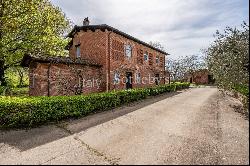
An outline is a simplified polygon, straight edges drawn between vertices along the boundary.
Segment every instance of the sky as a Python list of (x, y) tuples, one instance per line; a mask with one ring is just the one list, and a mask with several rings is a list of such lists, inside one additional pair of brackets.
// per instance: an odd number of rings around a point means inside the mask
[(82, 25), (82, 22), (85, 17), (89, 17), (90, 24), (94, 25), (101, 24), (107, 24), (141, 40), (147, 43), (151, 41), (156, 42), (160, 42), (165, 47), (166, 52), (170, 53), (170, 58), (175, 59), (182, 56), (197, 54), (195, 55), (201, 55), (201, 50), (207, 48), (214, 40), (213, 34), (215, 34), (216, 30), (223, 31), (227, 26), (234, 27), (239, 27), (243, 21), (249, 22), (249, 0), (51, 0), (53, 4), (61, 8), (68, 18), (76, 25)]

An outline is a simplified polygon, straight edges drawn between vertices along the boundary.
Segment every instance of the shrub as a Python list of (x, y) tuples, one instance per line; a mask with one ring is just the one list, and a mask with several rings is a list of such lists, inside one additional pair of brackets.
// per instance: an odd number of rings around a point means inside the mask
[(127, 103), (144, 99), (148, 96), (152, 96), (167, 92), (175, 91), (177, 89), (188, 88), (190, 83), (177, 83), (175, 84), (165, 85), (154, 87), (142, 89), (134, 89), (128, 90), (116, 91), (105, 93), (92, 94), (84, 96), (83, 95), (75, 96), (66, 96), (44, 97), (0, 97), (0, 127), (29, 127), (38, 125), (53, 121), (59, 121), (63, 119), (70, 118), (76, 118), (88, 115), (97, 111), (103, 111), (111, 109), (121, 105)]
[(27, 95), (26, 96), (28, 95), (28, 91), (29, 91), (28, 87), (18, 88), (16, 88), (12, 87), (12, 88), (8, 86), (0, 86), (0, 97), (1, 95), (4, 96), (23, 96)]
[(5, 95), (6, 89), (8, 89), (4, 86), (0, 86), (0, 95)]
[(244, 96), (249, 97), (249, 86), (247, 85), (241, 85), (237, 84), (239, 85), (235, 85), (232, 89), (244, 95)]

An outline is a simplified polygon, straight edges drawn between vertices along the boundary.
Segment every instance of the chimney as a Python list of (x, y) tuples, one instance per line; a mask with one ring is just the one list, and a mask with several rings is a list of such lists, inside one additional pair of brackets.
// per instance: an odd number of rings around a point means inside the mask
[(83, 26), (88, 26), (90, 22), (89, 21), (88, 17), (86, 17), (83, 22)]

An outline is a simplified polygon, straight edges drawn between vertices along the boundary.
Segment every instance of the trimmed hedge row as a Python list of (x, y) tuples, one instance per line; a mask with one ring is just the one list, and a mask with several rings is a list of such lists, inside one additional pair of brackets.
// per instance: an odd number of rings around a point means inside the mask
[(177, 83), (173, 84), (141, 89), (136, 89), (128, 90), (116, 91), (105, 93), (92, 94), (84, 96), (67, 96), (45, 97), (0, 97), (0, 127), (4, 128), (11, 127), (28, 127), (35, 126), (43, 124), (47, 122), (58, 121), (69, 118), (76, 118), (80, 117), (85, 116), (96, 111), (103, 111), (111, 109), (121, 105), (127, 103), (144, 99), (148, 96), (154, 96), (165, 92), (169, 92), (189, 87), (189, 83)]

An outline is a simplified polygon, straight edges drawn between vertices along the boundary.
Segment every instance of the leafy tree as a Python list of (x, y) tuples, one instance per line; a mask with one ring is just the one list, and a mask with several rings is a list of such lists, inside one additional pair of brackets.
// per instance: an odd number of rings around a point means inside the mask
[(5, 71), (6, 70), (11, 67), (19, 65), (24, 54), (48, 55), (49, 56), (64, 55), (65, 53), (64, 48), (67, 42), (67, 40), (61, 36), (66, 33), (70, 29), (70, 24), (69, 20), (65, 17), (64, 13), (57, 7), (53, 6), (49, 0), (0, 0), (0, 79), (1, 85), (5, 85), (6, 83), (4, 75)]
[(185, 57), (181, 59), (183, 67), (183, 70), (184, 74), (190, 74), (192, 77), (196, 71), (202, 69), (206, 69), (207, 67), (205, 60), (205, 59), (206, 58), (201, 55), (191, 55), (189, 56), (185, 56)]
[(200, 55), (189, 55), (191, 56), (180, 57), (177, 59), (167, 59), (167, 61), (166, 66), (168, 71), (169, 71), (172, 78), (172, 80), (176, 81), (177, 80), (183, 80), (186, 74), (188, 74), (193, 75), (195, 71), (199, 70), (200, 69), (206, 69), (207, 67), (205, 60), (205, 57), (204, 57)]
[(9, 87), (15, 87), (19, 88), (23, 87), (28, 86), (28, 81), (29, 83), (28, 76), (28, 68), (18, 67), (12, 67), (8, 69), (5, 72), (5, 78), (7, 83)]
[(249, 66), (249, 26), (244, 22), (240, 29), (227, 27), (224, 31), (224, 33), (216, 32), (215, 37), (215, 41), (211, 45), (205, 52), (207, 56), (208, 65), (209, 69), (213, 74), (219, 87), (225, 89), (230, 90), (236, 87), (241, 86), (249, 86), (249, 70), (248, 72)]
[[(194, 72), (200, 69), (204, 69), (207, 68), (207, 63), (206, 65), (205, 57), (201, 55), (188, 55), (190, 56), (180, 57), (177, 59), (172, 59), (168, 57), (164, 59), (166, 59), (166, 70), (169, 71), (171, 79), (175, 81), (178, 80), (183, 80), (185, 76), (185, 74), (189, 74), (193, 75)], [(165, 47), (159, 42), (154, 42), (150, 41), (149, 43), (150, 45), (163, 51), (165, 51)]]
[(168, 58), (166, 62), (166, 66), (167, 70), (170, 74), (171, 80), (176, 81), (176, 80), (180, 80), (182, 77), (182, 67), (180, 59), (175, 59), (177, 60), (169, 58)]

